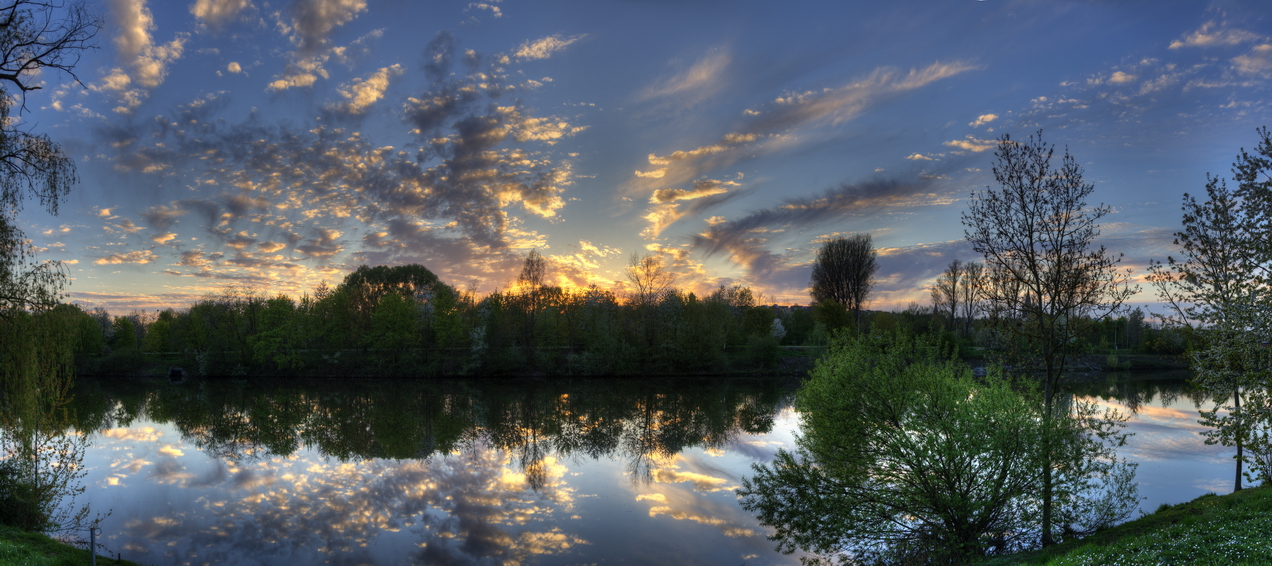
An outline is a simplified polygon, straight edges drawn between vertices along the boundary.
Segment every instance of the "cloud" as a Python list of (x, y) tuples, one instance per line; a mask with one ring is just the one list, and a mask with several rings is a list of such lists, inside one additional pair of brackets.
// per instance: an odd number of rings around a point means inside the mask
[(788, 259), (768, 250), (770, 240), (780, 233), (805, 230), (826, 222), (906, 203), (930, 187), (932, 178), (922, 177), (911, 181), (889, 180), (874, 180), (851, 184), (845, 183), (816, 197), (794, 198), (788, 199), (778, 206), (756, 210), (738, 219), (715, 224), (691, 238), (691, 248), (708, 256), (725, 254), (735, 263), (747, 269), (753, 276), (768, 277), (791, 267)]
[(1198, 47), (1231, 46), (1258, 41), (1264, 37), (1259, 34), (1239, 29), (1219, 29), (1222, 25), (1212, 21), (1204, 24), (1197, 30), (1181, 39), (1172, 41), (1169, 46), (1170, 49), (1177, 49), (1185, 47)]
[(969, 134), (964, 140), (954, 140), (943, 142), (943, 145), (959, 149), (978, 153), (986, 151), (997, 147), (999, 141), (993, 140), (985, 140), (977, 139)]
[(156, 442), (163, 433), (163, 432), (150, 426), (138, 428), (116, 428), (104, 430), (101, 434), (108, 438), (119, 440), (126, 440), (133, 443), (143, 443)]
[(1233, 58), (1233, 67), (1239, 72), (1244, 74), (1260, 76), (1266, 78), (1272, 77), (1272, 44), (1265, 43), (1252, 47), (1249, 53)]
[(178, 218), (186, 214), (188, 212), (172, 206), (161, 205), (148, 209), (140, 214), (146, 220), (150, 227), (158, 231), (167, 231), (176, 223)]
[(248, 6), (248, 0), (197, 0), (189, 8), (190, 13), (200, 20), (203, 24), (213, 28), (218, 28), (233, 18), (241, 11)]
[[(830, 127), (855, 118), (871, 106), (886, 98), (979, 68), (964, 61), (937, 63), (905, 72), (892, 68), (880, 68), (865, 76), (838, 87), (784, 94), (762, 109), (749, 112), (738, 127), (715, 143), (688, 150), (678, 150), (665, 155), (649, 154), (648, 161), (655, 169), (634, 172), (635, 179), (628, 185), (629, 192), (643, 193), (657, 188), (680, 185), (760, 152), (769, 152), (784, 149), (795, 143), (794, 130)], [(805, 144), (816, 137), (802, 136)]]
[(338, 92), (346, 101), (332, 107), (350, 115), (361, 115), (373, 104), (382, 98), (390, 83), (391, 78), (400, 76), (404, 71), (401, 65), (397, 64), (382, 68), (364, 79), (357, 79), (351, 83), (342, 85)]
[(933, 159), (929, 157), (923, 155), (919, 153), (915, 153), (906, 157), (907, 160), (916, 161), (932, 161)]
[(688, 96), (687, 103), (694, 104), (706, 99), (718, 92), (723, 85), (722, 77), (731, 62), (730, 52), (721, 49), (705, 55), (687, 70), (647, 88), (641, 97), (645, 99), (673, 96)]
[[(127, 174), (165, 163), (172, 178), (205, 194), (223, 188), (216, 196), (174, 201), (142, 214), (156, 234), (177, 234), (167, 245), (183, 240), (202, 247), (202, 253), (180, 259), (189, 276), (210, 277), (210, 262), (220, 263), (226, 276), (274, 279), (276, 285), (299, 285), (354, 262), (394, 263), (424, 262), (455, 280), (503, 280), (520, 266), (526, 248), (546, 245), (545, 236), (522, 227), (522, 215), (554, 219), (567, 204), (564, 194), (575, 180), (570, 160), (551, 154), (553, 146), (583, 130), (570, 119), (541, 113), (509, 97), (509, 57), (452, 54), (454, 41), (439, 35), (427, 60), (433, 82), (415, 91), (401, 103), (399, 136), (407, 138), (400, 148), (377, 143), (368, 136), (325, 122), (301, 125), (273, 123), (257, 112), (236, 123), (221, 116), (229, 110), (229, 98), (216, 93), (129, 126), (103, 127), (98, 133), (114, 169)], [(344, 87), (343, 111), (369, 112), (368, 104), (384, 105), (383, 90), (406, 65), (383, 67)], [(269, 255), (284, 249), (295, 252), (301, 270)], [(196, 241), (189, 229), (197, 227), (213, 236), (210, 242)], [(225, 252), (232, 260), (217, 261), (211, 254)]]
[(580, 35), (565, 37), (558, 34), (531, 41), (524, 42), (514, 53), (513, 57), (523, 60), (533, 60), (546, 59), (558, 52), (563, 50), (570, 45), (586, 37), (586, 35)]
[(296, 247), (295, 249), (305, 255), (312, 258), (329, 258), (340, 252), (342, 248), (338, 241), (342, 233), (336, 230), (326, 229), (319, 229), (317, 232), (317, 237), (313, 238), (307, 243)]
[(237, 62), (231, 61), (227, 66), (227, 71), (231, 73), (235, 73), (236, 74), (242, 71), (241, 65)]
[(104, 228), (107, 232), (112, 233), (121, 232), (127, 234), (134, 234), (144, 229), (137, 225), (130, 219), (124, 219), (116, 224), (107, 224)]
[(290, 32), (290, 38), (297, 47), (298, 52), (303, 55), (313, 55), (327, 46), (329, 35), (334, 29), (351, 21), (367, 7), (365, 0), (296, 0), (288, 7), (289, 25), (285, 25), (284, 29)]
[(156, 260), (157, 256), (153, 251), (147, 250), (140, 250), (126, 253), (116, 253), (105, 256), (94, 261), (95, 264), (103, 265), (112, 264), (147, 264)]
[(204, 258), (204, 252), (200, 250), (189, 250), (181, 253), (181, 259), (177, 265), (191, 267), (208, 267), (212, 265), (212, 262)]
[(330, 76), (323, 65), (330, 56), (322, 56), (299, 59), (288, 63), (283, 73), (277, 78), (269, 83), (266, 88), (267, 91), (279, 91), (294, 88), (310, 87), (320, 78), (326, 79)]
[(266, 90), (275, 92), (295, 88), (311, 87), (319, 78), (325, 79), (330, 78), (324, 64), (334, 56), (339, 60), (347, 62), (351, 60), (350, 46), (355, 51), (364, 51), (370, 47), (363, 45), (367, 40), (380, 37), (383, 31), (377, 30), (356, 40), (348, 47), (330, 46), (329, 36), (334, 29), (351, 21), (367, 8), (365, 0), (297, 0), (288, 7), (288, 20), (284, 21), (281, 13), (275, 13), (278, 27), (291, 41), (296, 49), (288, 55), (289, 61), (283, 72), (267, 85)]
[(182, 56), (185, 43), (188, 39), (189, 34), (179, 33), (168, 43), (161, 45), (155, 45), (151, 33), (155, 28), (152, 14), (146, 6), (144, 0), (111, 0), (112, 13), (118, 26), (115, 41), (117, 53), (132, 70), (131, 79), (142, 87), (153, 88), (161, 84), (167, 73), (167, 67)]
[(999, 118), (999, 116), (991, 113), (989, 114), (980, 115), (975, 121), (969, 123), (969, 126), (974, 127), (978, 127), (989, 123)]
[[(651, 224), (642, 232), (642, 236), (651, 239), (656, 238), (665, 230), (680, 219), (690, 215), (697, 215), (722, 204), (738, 196), (738, 192), (728, 193), (730, 189), (742, 186), (737, 181), (722, 181), (707, 179), (696, 180), (691, 189), (661, 189), (654, 192), (649, 201), (657, 205), (647, 210), (644, 218)], [(691, 201), (685, 208), (681, 208), (680, 201)]]
[[(656, 179), (662, 185), (683, 183), (699, 175), (702, 171), (715, 168), (731, 161), (727, 156), (737, 147), (750, 144), (761, 138), (755, 133), (745, 134), (735, 132), (727, 134), (716, 143), (689, 150), (678, 150), (666, 155), (649, 154), (647, 161), (658, 168), (651, 171), (635, 171), (634, 175), (640, 179)], [(726, 158), (721, 160), (717, 156)]]
[(676, 202), (677, 201), (697, 199), (726, 192), (730, 188), (740, 186), (738, 182), (703, 179), (696, 182), (691, 189), (662, 189), (655, 191), (649, 202), (659, 204)]
[(866, 76), (838, 87), (794, 93), (788, 93), (775, 99), (768, 111), (761, 111), (746, 131), (753, 132), (765, 132), (778, 131), (809, 124), (828, 125), (834, 126), (857, 117), (867, 108), (881, 98), (920, 88), (937, 81), (953, 77), (980, 68), (975, 65), (960, 61), (934, 63), (924, 68), (902, 72), (893, 68), (880, 68)]
[(1123, 84), (1133, 82), (1137, 77), (1134, 75), (1126, 73), (1122, 71), (1117, 71), (1112, 74), (1108, 80), (1109, 84)]
[(155, 28), (154, 19), (144, 0), (110, 0), (110, 9), (116, 33), (114, 40), (117, 55), (123, 63), (123, 68), (110, 69), (97, 83), (90, 85), (90, 90), (111, 92), (116, 95), (121, 104), (114, 109), (117, 113), (131, 113), (148, 95), (148, 91), (162, 84), (170, 66), (182, 56), (189, 34), (184, 32), (176, 34), (172, 40), (162, 45), (156, 45), (151, 33)]

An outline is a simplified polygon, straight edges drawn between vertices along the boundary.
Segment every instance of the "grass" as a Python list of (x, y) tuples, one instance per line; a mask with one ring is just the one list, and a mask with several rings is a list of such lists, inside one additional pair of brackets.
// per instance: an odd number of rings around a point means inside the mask
[[(84, 566), (90, 564), (91, 559), (88, 551), (59, 542), (43, 534), (25, 531), (11, 527), (0, 525), (0, 566)], [(134, 562), (120, 561), (98, 555), (97, 564), (105, 566), (119, 564), (136, 566)]]
[(1272, 487), (1258, 487), (1223, 496), (1208, 494), (1186, 503), (1162, 506), (1156, 512), (1083, 539), (1071, 541), (1043, 550), (997, 558), (984, 563), (995, 566), (1013, 564), (1045, 566), (1110, 565), (1177, 565), (1200, 564), (1249, 565), (1272, 564)]

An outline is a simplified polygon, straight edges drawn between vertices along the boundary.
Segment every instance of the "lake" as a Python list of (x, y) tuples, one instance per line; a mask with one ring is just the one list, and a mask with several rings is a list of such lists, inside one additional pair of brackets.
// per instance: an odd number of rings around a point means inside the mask
[[(790, 406), (791, 392), (775, 380), (596, 379), (427, 381), (364, 380), (196, 381), (178, 385), (138, 382), (82, 382), (72, 403), (79, 428), (89, 435), (85, 500), (97, 511), (111, 510), (100, 539), (112, 553), (146, 564), (664, 564), (799, 564), (798, 557), (781, 555), (733, 493), (754, 463), (768, 462), (778, 448), (792, 449), (800, 420)], [(1203, 445), (1196, 411), (1209, 403), (1176, 380), (1112, 380), (1076, 387), (1076, 393), (1134, 413), (1129, 429), (1137, 434), (1121, 452), (1138, 462), (1144, 510), (1232, 489), (1234, 450)]]

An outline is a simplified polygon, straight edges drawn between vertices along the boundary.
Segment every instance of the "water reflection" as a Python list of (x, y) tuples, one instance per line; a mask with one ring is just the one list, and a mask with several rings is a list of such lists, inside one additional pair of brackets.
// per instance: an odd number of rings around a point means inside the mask
[[(87, 493), (96, 509), (114, 509), (104, 534), (111, 550), (148, 564), (223, 563), (246, 564), (507, 564), (798, 564), (798, 557), (778, 555), (753, 517), (740, 508), (733, 492), (753, 462), (769, 462), (779, 447), (791, 448), (799, 424), (786, 392), (770, 382), (627, 380), (426, 382), (311, 380), (267, 382), (202, 382), (173, 386), (126, 382), (81, 384), (70, 409), (77, 429), (89, 432)], [(1073, 386), (1072, 394), (1133, 413), (1129, 428), (1136, 434), (1121, 452), (1138, 462), (1144, 510), (1231, 489), (1232, 451), (1202, 443), (1197, 412), (1212, 402), (1179, 379), (1111, 380)]]
[[(692, 563), (795, 563), (797, 558), (776, 554), (753, 518), (740, 509), (732, 492), (755, 459), (767, 460), (778, 446), (788, 446), (796, 417), (785, 407), (787, 394), (772, 384), (725, 382), (680, 383), (627, 380), (595, 382), (208, 382), (152, 390), (84, 384), (75, 413), (85, 430), (93, 430), (95, 499), (116, 508), (110, 545), (146, 563), (442, 563), (667, 562)], [(785, 428), (771, 435), (777, 420)]]
[(1233, 485), (1235, 449), (1216, 445), (1206, 445), (1200, 433), (1207, 429), (1199, 423), (1200, 411), (1212, 409), (1217, 403), (1208, 394), (1190, 386), (1185, 375), (1175, 374), (1156, 379), (1127, 379), (1116, 374), (1101, 382), (1069, 386), (1069, 390), (1075, 395), (1093, 400), (1131, 415), (1127, 430), (1135, 434), (1119, 453), (1139, 463), (1137, 474), (1141, 494), (1147, 499), (1141, 504), (1141, 511), (1151, 512), (1163, 503), (1180, 503), (1210, 492), (1222, 494), (1232, 492)]

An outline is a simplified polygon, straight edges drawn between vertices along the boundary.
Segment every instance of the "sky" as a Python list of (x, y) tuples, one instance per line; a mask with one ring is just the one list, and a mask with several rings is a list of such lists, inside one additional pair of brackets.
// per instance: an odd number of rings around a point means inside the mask
[[(1184, 192), (1201, 193), (1208, 174), (1226, 176), (1239, 149), (1257, 144), (1256, 128), (1272, 123), (1272, 7), (1263, 0), (1169, 1), (964, 0), (875, 2), (623, 1), (533, 2), (506, 0), (431, 2), (395, 0), (185, 1), (110, 0), (89, 2), (106, 23), (71, 75), (48, 72), (39, 77), (44, 88), (28, 95), (20, 126), (52, 136), (76, 162), (81, 180), (54, 216), (28, 201), (19, 219), (42, 257), (67, 262), (70, 300), (116, 312), (181, 306), (228, 289), (299, 296), (324, 281), (334, 284), (360, 265), (423, 264), (450, 285), (483, 293), (511, 287), (530, 250), (547, 257), (553, 284), (621, 289), (632, 254), (657, 254), (675, 274), (677, 287), (702, 294), (722, 285), (748, 285), (770, 303), (808, 304), (808, 279), (817, 248), (829, 238), (867, 232), (880, 253), (878, 278), (869, 308), (888, 310), (929, 303), (929, 284), (952, 259), (978, 260), (964, 239), (960, 217), (973, 193), (992, 185), (995, 139), (1037, 134), (1074, 156), (1095, 188), (1091, 204), (1109, 204), (1100, 240), (1142, 279), (1147, 261), (1171, 255)], [(1154, 300), (1146, 286), (1136, 301)]]

